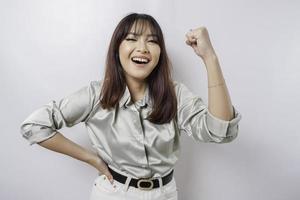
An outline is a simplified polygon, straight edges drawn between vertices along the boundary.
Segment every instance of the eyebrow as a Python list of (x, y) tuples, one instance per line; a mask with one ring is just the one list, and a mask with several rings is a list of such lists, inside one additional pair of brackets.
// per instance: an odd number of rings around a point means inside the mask
[[(158, 38), (158, 35), (156, 34), (147, 34), (147, 37), (154, 37)], [(139, 36), (142, 34), (138, 34), (133, 32), (129, 32), (128, 35), (130, 34), (135, 36)]]

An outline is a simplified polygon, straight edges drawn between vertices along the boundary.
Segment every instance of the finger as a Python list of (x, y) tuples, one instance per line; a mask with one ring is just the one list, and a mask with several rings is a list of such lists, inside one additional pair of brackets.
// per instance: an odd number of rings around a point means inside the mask
[(188, 40), (190, 40), (194, 37), (193, 36), (192, 32), (187, 32), (185, 35)]
[(187, 40), (192, 41), (193, 39), (192, 35), (188, 33), (185, 35)]
[(186, 39), (187, 39), (191, 41), (196, 41), (197, 40), (196, 36), (192, 35), (186, 35)]
[(191, 42), (188, 40), (185, 41), (187, 45), (191, 46)]
[(113, 184), (113, 180), (114, 181), (112, 174), (108, 171), (110, 170), (105, 170), (105, 172), (103, 174), (107, 177), (111, 184)]
[(196, 33), (192, 31), (188, 32), (187, 32), (185, 36), (188, 38), (186, 39), (192, 40), (193, 39), (197, 39), (196, 34), (195, 36)]
[(99, 171), (106, 176), (111, 183), (112, 185), (113, 181), (113, 177), (110, 172), (106, 164), (106, 163), (100, 167)]
[(186, 44), (194, 48), (197, 47), (197, 43), (196, 40), (191, 41), (187, 40), (186, 39)]
[(188, 36), (185, 38), (191, 42), (196, 42), (197, 40), (198, 39), (194, 36)]
[(107, 176), (111, 184), (113, 185), (114, 180), (112, 175), (109, 173)]
[(191, 43), (197, 43), (197, 39), (193, 37), (191, 40)]

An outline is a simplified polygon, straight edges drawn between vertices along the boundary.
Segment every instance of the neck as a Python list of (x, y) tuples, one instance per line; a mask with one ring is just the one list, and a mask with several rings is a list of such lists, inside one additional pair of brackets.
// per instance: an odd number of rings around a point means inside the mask
[(127, 85), (131, 95), (131, 100), (132, 98), (133, 102), (137, 101), (143, 98), (146, 88), (146, 82), (144, 81), (128, 80), (127, 81)]

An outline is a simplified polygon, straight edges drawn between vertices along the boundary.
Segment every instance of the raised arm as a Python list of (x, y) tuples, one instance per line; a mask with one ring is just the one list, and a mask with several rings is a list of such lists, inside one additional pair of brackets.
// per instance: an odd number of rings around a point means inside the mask
[(202, 27), (192, 30), (186, 34), (187, 39), (186, 43), (192, 47), (197, 55), (202, 58), (202, 59), (205, 64), (207, 72), (208, 80), (208, 108), (211, 114), (218, 118), (228, 121), (234, 118), (232, 105), (230, 97), (222, 72), (217, 56), (211, 43), (207, 29), (205, 27)]
[(193, 137), (197, 141), (211, 142), (220, 143), (227, 143), (235, 139), (238, 133), (238, 123), (241, 119), (241, 115), (232, 104), (230, 98), (222, 73), (218, 60), (209, 38), (208, 33), (205, 27), (201, 27), (186, 33), (187, 38), (186, 43), (191, 46), (197, 55), (202, 58), (206, 67), (208, 78), (208, 106), (202, 101), (201, 97), (194, 94), (183, 84), (177, 84), (176, 90), (179, 101), (178, 114), (178, 123), (180, 131), (182, 131)]

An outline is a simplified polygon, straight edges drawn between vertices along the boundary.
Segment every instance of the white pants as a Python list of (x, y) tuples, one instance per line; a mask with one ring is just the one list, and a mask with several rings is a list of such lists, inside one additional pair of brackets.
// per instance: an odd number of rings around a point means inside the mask
[(105, 175), (99, 175), (94, 181), (92, 189), (90, 196), (90, 200), (177, 200), (178, 192), (174, 175), (171, 181), (167, 184), (163, 186), (160, 178), (159, 181), (160, 187), (148, 191), (139, 189), (128, 185), (131, 178), (127, 178), (125, 185), (115, 180), (112, 186), (109, 181)]

